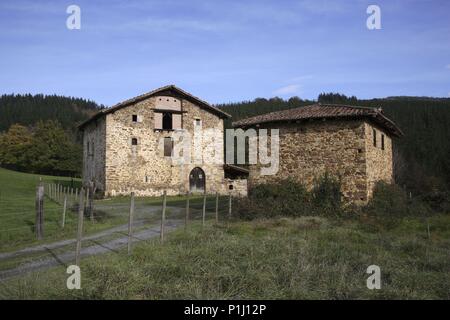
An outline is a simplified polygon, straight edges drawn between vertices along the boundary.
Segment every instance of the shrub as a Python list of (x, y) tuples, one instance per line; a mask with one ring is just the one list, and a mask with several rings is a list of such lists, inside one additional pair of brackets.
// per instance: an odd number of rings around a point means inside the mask
[(433, 210), (437, 212), (450, 213), (450, 192), (446, 190), (441, 190), (436, 189), (419, 196), (419, 199), (429, 205)]
[(272, 183), (259, 185), (254, 187), (249, 194), (248, 198), (239, 199), (236, 204), (234, 212), (241, 218), (246, 219), (250, 219), (258, 217), (264, 217), (266, 218), (278, 216), (299, 216), (308, 214), (310, 211), (310, 197), (305, 187), (301, 184), (291, 179), (282, 180)]
[(281, 216), (287, 216), (326, 215), (331, 213), (336, 215), (341, 212), (341, 200), (340, 183), (338, 179), (334, 178), (327, 174), (316, 179), (313, 190), (309, 193), (304, 185), (292, 179), (279, 180), (276, 182), (255, 186), (249, 194), (248, 198), (239, 199), (236, 203), (233, 211), (240, 219), (267, 218)]
[(362, 210), (364, 214), (361, 218), (365, 220), (368, 228), (372, 228), (377, 231), (392, 229), (398, 225), (405, 216), (421, 216), (425, 217), (431, 214), (430, 208), (423, 202), (419, 199), (410, 199), (407, 194), (402, 188), (395, 184), (388, 184), (384, 182), (378, 182), (374, 189), (373, 196), (365, 208)]
[(312, 191), (311, 190), (313, 204), (315, 209), (322, 213), (326, 214), (330, 214), (339, 215), (341, 212), (342, 205), (341, 182), (338, 178), (330, 175), (326, 172), (325, 174), (315, 179), (314, 185)]

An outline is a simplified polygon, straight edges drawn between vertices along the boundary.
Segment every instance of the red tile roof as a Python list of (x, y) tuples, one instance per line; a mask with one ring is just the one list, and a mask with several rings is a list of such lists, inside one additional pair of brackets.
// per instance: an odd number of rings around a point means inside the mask
[(380, 108), (361, 107), (345, 105), (325, 104), (318, 103), (308, 106), (302, 107), (263, 114), (233, 122), (233, 127), (247, 127), (267, 123), (284, 122), (299, 121), (311, 119), (356, 119), (365, 118), (374, 122), (386, 129), (391, 134), (398, 137), (403, 135), (402, 131), (398, 128), (394, 122), (386, 117)]

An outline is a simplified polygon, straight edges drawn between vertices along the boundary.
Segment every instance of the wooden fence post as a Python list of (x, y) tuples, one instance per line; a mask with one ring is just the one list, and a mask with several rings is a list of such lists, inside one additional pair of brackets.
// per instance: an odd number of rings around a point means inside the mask
[(43, 236), (44, 211), (44, 188), (42, 184), (42, 182), (40, 182), (36, 189), (36, 201), (35, 205), (36, 211), (35, 228), (36, 234), (38, 240), (41, 240)]
[(134, 208), (135, 204), (134, 197), (135, 196), (134, 192), (131, 192), (131, 196), (130, 207), (129, 215), (128, 234), (128, 254), (131, 254), (132, 244), (132, 230), (133, 220)]
[(186, 231), (187, 227), (189, 220), (190, 201), (190, 192), (187, 192), (186, 206), (185, 223), (185, 229)]
[(164, 191), (163, 196), (163, 203), (162, 212), (161, 223), (160, 238), (162, 244), (164, 241), (164, 235), (165, 219), (166, 203), (166, 199), (167, 195), (166, 191)]
[(66, 211), (67, 207), (67, 193), (64, 197), (63, 209), (62, 224), (62, 228), (64, 228), (65, 224)]
[[(84, 206), (85, 208), (86, 215), (90, 215), (89, 210), (89, 209), (88, 205), (90, 196), (89, 191), (89, 187), (87, 187), (86, 190), (86, 198)], [(81, 192), (80, 193), (81, 195)]]
[(75, 191), (75, 195), (74, 202), (78, 201), (78, 188), (76, 188)]
[(73, 188), (70, 188), (70, 197), (69, 198), (71, 203), (73, 203)]
[(205, 192), (203, 199), (202, 217), (202, 229), (205, 225), (206, 211), (206, 194)]
[(229, 219), (231, 219), (232, 213), (232, 198), (231, 193), (230, 191), (229, 200), (229, 209), (228, 213)]
[(219, 214), (218, 216), (219, 206), (219, 195), (217, 191), (216, 193), (216, 200), (215, 215), (215, 221), (217, 225), (219, 221)]
[(83, 188), (81, 188), (80, 193), (79, 205), (78, 216), (78, 223), (77, 238), (75, 260), (76, 260), (75, 264), (80, 267), (80, 262), (81, 246), (83, 230), (84, 209), (84, 202), (83, 195), (84, 197), (84, 192)]
[(94, 210), (93, 206), (94, 194), (94, 186), (92, 181), (90, 182), (89, 183), (89, 191), (90, 197), (88, 203), (88, 209), (90, 217), (91, 222), (94, 222)]

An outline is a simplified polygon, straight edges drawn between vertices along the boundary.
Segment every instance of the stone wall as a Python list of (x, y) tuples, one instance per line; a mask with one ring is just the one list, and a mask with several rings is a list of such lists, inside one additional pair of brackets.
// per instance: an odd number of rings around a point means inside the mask
[[(94, 179), (97, 183), (98, 190), (109, 196), (129, 194), (133, 189), (138, 196), (150, 196), (161, 195), (165, 189), (169, 195), (185, 193), (189, 190), (189, 175), (191, 170), (196, 167), (200, 167), (206, 174), (206, 193), (226, 193), (226, 186), (224, 182), (223, 159), (223, 119), (187, 100), (181, 99), (182, 119), (181, 118), (182, 129), (173, 131), (161, 130), (155, 130), (155, 115), (154, 110), (158, 96), (154, 96), (106, 115), (95, 123), (89, 124), (84, 130), (84, 140), (96, 139), (94, 155), (91, 159), (87, 155), (87, 148), (85, 144), (85, 167), (83, 177), (85, 182)], [(195, 163), (183, 164), (175, 163), (172, 158), (164, 156), (163, 141), (164, 137), (172, 137), (183, 130), (193, 133), (197, 118), (201, 121), (201, 129), (215, 128), (216, 132), (209, 132), (198, 140), (197, 149), (192, 147), (191, 158)], [(219, 152), (215, 152), (211, 147), (216, 140)], [(131, 121), (133, 114), (138, 116), (138, 122)], [(132, 145), (132, 138), (137, 139), (137, 145)], [(215, 163), (204, 163), (211, 160), (211, 158), (215, 159)], [(194, 146), (194, 138), (191, 145)]]
[(84, 129), (83, 140), (83, 176), (84, 186), (86, 186), (86, 182), (93, 181), (96, 187), (100, 190), (105, 190), (105, 176), (106, 146), (105, 142), (106, 134), (106, 122), (104, 118), (100, 118), (92, 123)]
[(248, 186), (247, 179), (225, 179), (224, 184), (225, 182), (225, 189), (227, 192), (233, 196), (238, 197), (246, 197), (248, 194)]
[[(365, 203), (371, 198), (376, 182), (382, 180), (388, 182), (393, 182), (392, 143), (390, 136), (381, 128), (362, 120), (352, 120), (340, 121), (331, 120), (327, 121), (311, 121), (296, 123), (260, 126), (260, 128), (275, 129), (280, 129), (280, 164), (278, 173), (272, 176), (264, 176), (260, 174), (260, 165), (250, 165), (249, 188), (257, 184), (268, 182), (273, 182), (280, 179), (293, 178), (302, 183), (309, 189), (313, 187), (315, 179), (327, 172), (341, 179), (343, 196), (348, 201), (361, 204)], [(377, 147), (373, 143), (373, 129), (377, 135)], [(381, 147), (382, 134), (384, 138), (384, 151)]]
[(367, 194), (365, 151), (366, 143), (364, 138), (365, 130), (365, 125), (363, 121), (330, 121), (310, 121), (297, 123), (260, 126), (266, 128), (280, 129), (280, 164), (278, 173), (271, 176), (261, 176), (259, 165), (250, 165), (249, 188), (256, 184), (275, 181), (279, 179), (293, 178), (302, 183), (310, 189), (313, 185), (316, 178), (327, 172), (341, 178), (343, 195), (346, 199), (356, 202), (367, 202)]
[[(384, 130), (377, 126), (365, 122), (365, 132), (367, 172), (367, 182), (368, 198), (372, 196), (374, 185), (379, 181), (384, 181), (388, 183), (393, 182), (393, 169), (392, 146), (392, 139), (388, 136)], [(376, 147), (374, 144), (373, 135), (375, 129), (376, 136)], [(382, 147), (382, 136), (384, 136), (384, 151)]]

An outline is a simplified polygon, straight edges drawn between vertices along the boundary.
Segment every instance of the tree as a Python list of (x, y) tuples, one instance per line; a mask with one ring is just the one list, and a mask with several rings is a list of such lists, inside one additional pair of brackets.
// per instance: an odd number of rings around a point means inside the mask
[(4, 167), (16, 170), (22, 170), (26, 169), (29, 165), (29, 160), (27, 152), (32, 144), (33, 140), (32, 134), (28, 128), (18, 124), (13, 124), (7, 132), (0, 135), (0, 165)]

